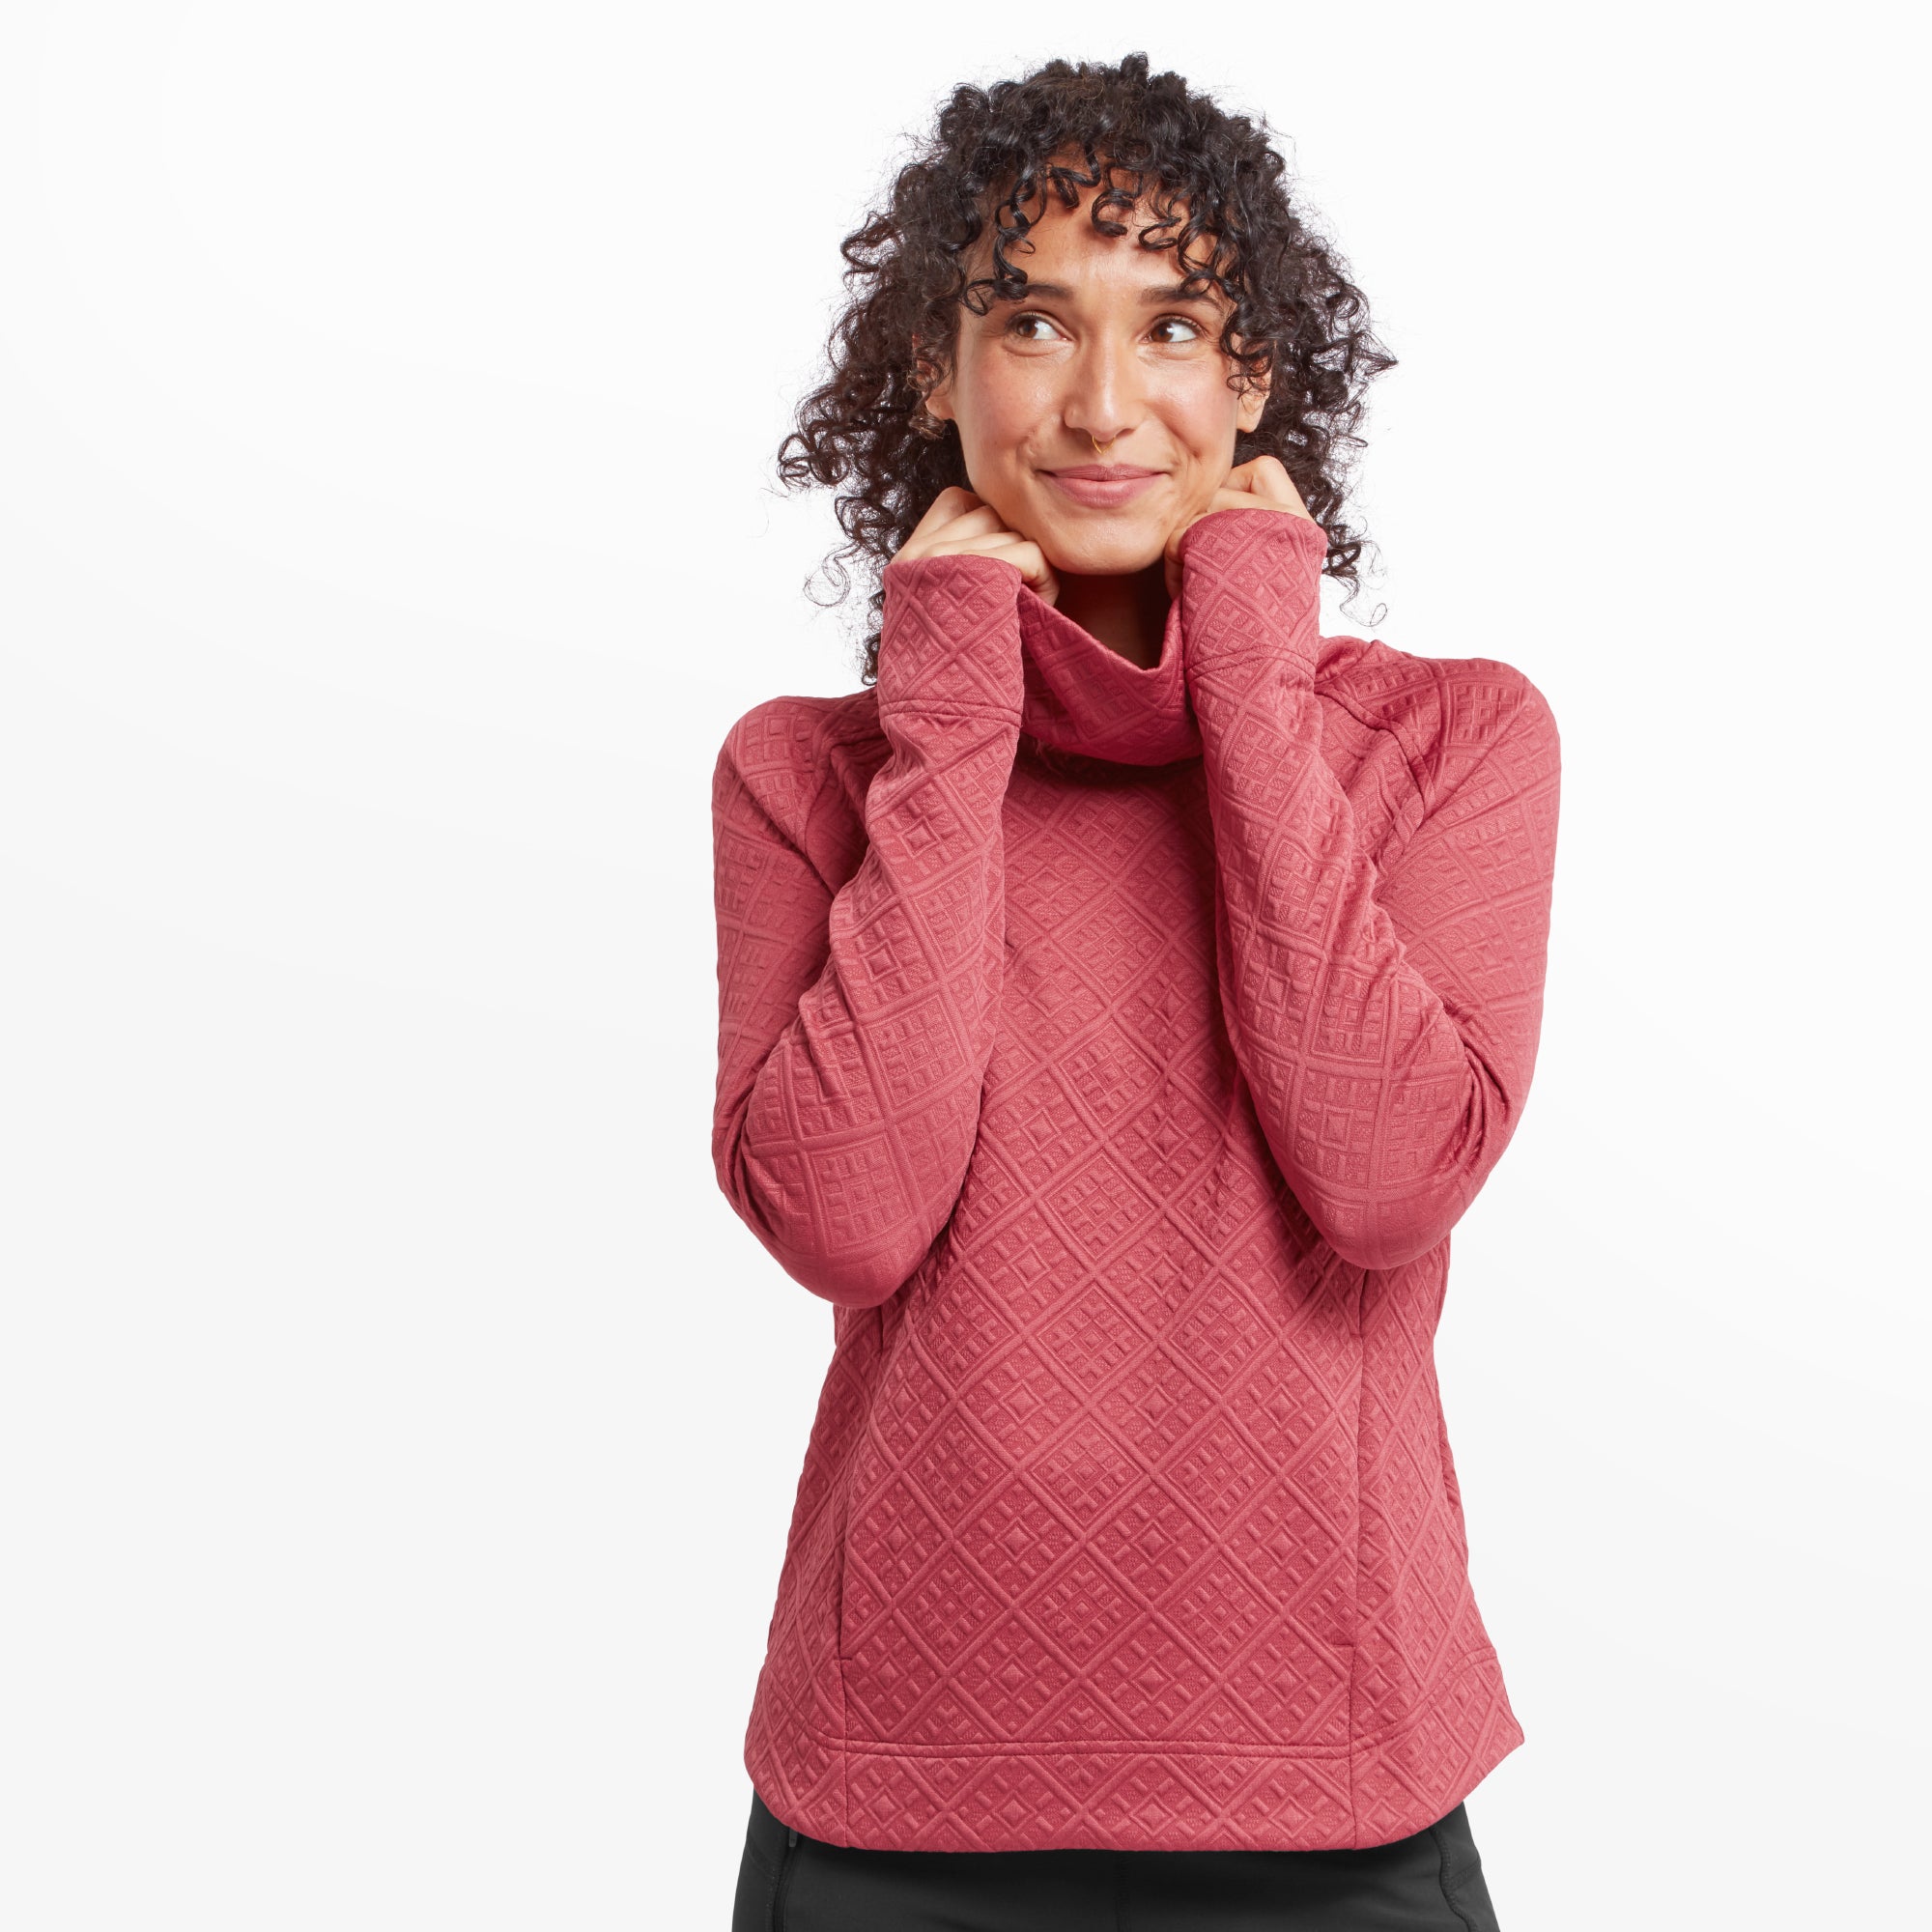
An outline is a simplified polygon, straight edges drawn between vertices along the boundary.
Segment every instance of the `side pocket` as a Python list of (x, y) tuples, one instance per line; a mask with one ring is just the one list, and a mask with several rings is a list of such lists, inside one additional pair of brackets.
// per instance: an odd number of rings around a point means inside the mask
[(770, 1932), (783, 1924), (784, 1899), (798, 1854), (800, 1834), (775, 1817), (754, 1795), (731, 1921), (731, 1932)]
[(772, 1895), (769, 1919), (769, 1932), (784, 1932), (786, 1918), (786, 1898), (800, 1855), (799, 1833), (788, 1828), (786, 1844), (781, 1856), (780, 1869)]
[[(851, 1634), (853, 1585), (850, 1572), (854, 1537), (860, 1525), (855, 1520), (855, 1501), (872, 1493), (879, 1486), (885, 1463), (871, 1430), (862, 1427), (841, 1472), (833, 1526), (837, 1541), (832, 1567), (834, 1608), (834, 1654), (838, 1662), (842, 1692), (843, 1664), (852, 1660)], [(870, 1336), (874, 1363), (871, 1409), (875, 1413), (891, 1400), (895, 1364), (887, 1316), (892, 1310), (894, 1330), (902, 1315), (903, 1295), (867, 1313), (872, 1323)]]
[(841, 1474), (841, 1488), (834, 1510), (833, 1530), (836, 1542), (832, 1566), (834, 1658), (842, 1679), (843, 1666), (850, 1657), (847, 1618), (849, 1554), (852, 1530), (852, 1494), (869, 1445), (863, 1442)]
[(731, 1917), (731, 1932), (765, 1932), (769, 1922), (771, 1895), (778, 1876), (767, 1869), (749, 1836), (742, 1853)]
[(1460, 1926), (1470, 1932), (1500, 1932), (1464, 1804), (1460, 1805), (1429, 1829), (1440, 1859), (1440, 1889)]

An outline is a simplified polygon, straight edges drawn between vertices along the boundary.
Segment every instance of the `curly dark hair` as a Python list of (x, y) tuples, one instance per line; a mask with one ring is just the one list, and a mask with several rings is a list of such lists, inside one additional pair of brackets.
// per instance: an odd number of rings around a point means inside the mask
[[(968, 482), (955, 428), (933, 440), (914, 427), (926, 392), (950, 366), (961, 304), (982, 316), (996, 298), (1016, 298), (1028, 281), (1007, 253), (1037, 221), (1026, 210), (1051, 191), (1067, 209), (1097, 185), (1090, 217), (1100, 234), (1126, 234), (1122, 216), (1145, 202), (1151, 221), (1140, 245), (1175, 249), (1181, 264), (1208, 256), (1186, 279), (1196, 293), (1213, 287), (1232, 304), (1220, 339), (1242, 385), (1270, 374), (1269, 397), (1255, 431), (1237, 436), (1236, 463), (1268, 453), (1280, 459), (1329, 542), (1323, 571), (1357, 590), (1363, 537), (1342, 518), (1367, 383), (1396, 362), (1371, 331), (1366, 299), (1336, 251), (1290, 202), (1286, 162), (1272, 146), (1269, 126), (1225, 110), (1172, 71), (1151, 76), (1147, 55), (1135, 51), (1115, 65), (1051, 60), (1022, 79), (955, 87), (920, 152), (895, 177), (888, 205), (842, 241), (850, 298), (829, 339), (830, 376), (805, 398), (777, 459), (785, 488), (831, 487), (846, 542), (819, 566), (840, 602), (851, 585), (845, 559), (866, 558), (874, 582), (862, 676), (874, 681), (885, 592), (878, 577), (943, 488)], [(969, 280), (966, 259), (991, 221), (991, 276)], [(1058, 163), (1077, 151), (1084, 167)]]

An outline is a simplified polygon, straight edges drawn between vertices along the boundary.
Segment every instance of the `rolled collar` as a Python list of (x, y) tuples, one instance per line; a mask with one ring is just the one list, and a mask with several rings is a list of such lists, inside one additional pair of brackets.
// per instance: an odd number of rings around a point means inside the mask
[(1023, 584), (1018, 593), (1025, 683), (1021, 729), (1047, 748), (1126, 764), (1154, 766), (1201, 755), (1203, 747), (1183, 681), (1179, 599), (1169, 605), (1158, 662), (1149, 668), (1138, 668)]

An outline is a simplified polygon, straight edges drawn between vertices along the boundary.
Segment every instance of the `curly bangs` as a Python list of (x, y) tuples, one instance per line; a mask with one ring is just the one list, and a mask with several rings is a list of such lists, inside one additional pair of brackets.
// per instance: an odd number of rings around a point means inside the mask
[(1363, 538), (1342, 518), (1367, 383), (1396, 362), (1371, 331), (1367, 303), (1341, 258), (1290, 203), (1285, 159), (1272, 148), (1269, 126), (1226, 111), (1172, 71), (1151, 76), (1147, 55), (1132, 52), (1114, 65), (1052, 60), (1021, 79), (955, 88), (920, 149), (895, 178), (887, 204), (842, 241), (848, 299), (830, 335), (828, 378), (804, 399), (777, 459), (786, 488), (830, 487), (846, 542), (820, 566), (839, 603), (851, 586), (846, 560), (859, 560), (873, 583), (862, 671), (874, 681), (885, 592), (878, 577), (942, 489), (968, 481), (956, 429), (950, 422), (936, 440), (916, 428), (926, 390), (949, 370), (961, 306), (982, 315), (993, 299), (1018, 297), (1028, 279), (1009, 255), (1043, 213), (1049, 193), (1069, 209), (1095, 187), (1090, 217), (1100, 234), (1127, 234), (1122, 216), (1146, 208), (1142, 246), (1174, 249), (1193, 292), (1217, 291), (1229, 303), (1220, 341), (1242, 384), (1269, 376), (1269, 398), (1255, 431), (1237, 436), (1236, 464), (1266, 454), (1280, 459), (1328, 540), (1323, 571), (1356, 589)]

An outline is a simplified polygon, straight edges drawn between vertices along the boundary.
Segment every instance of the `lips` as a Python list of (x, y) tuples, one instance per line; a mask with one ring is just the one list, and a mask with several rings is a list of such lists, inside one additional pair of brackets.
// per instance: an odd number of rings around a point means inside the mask
[(1125, 503), (1146, 491), (1164, 472), (1137, 466), (1085, 464), (1042, 472), (1050, 482), (1074, 500), (1091, 507), (1111, 507)]

